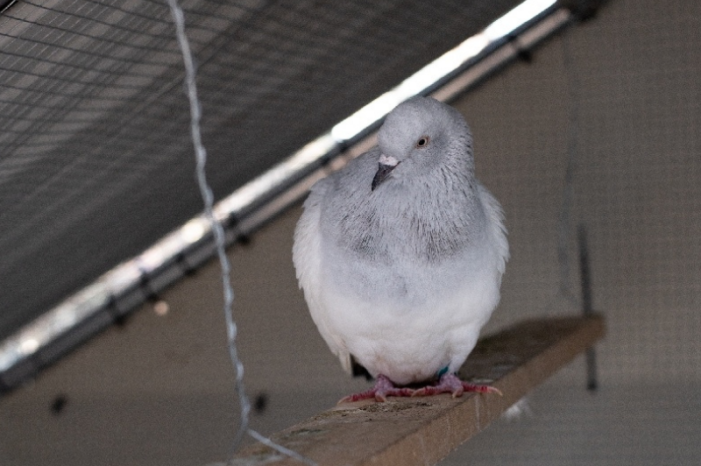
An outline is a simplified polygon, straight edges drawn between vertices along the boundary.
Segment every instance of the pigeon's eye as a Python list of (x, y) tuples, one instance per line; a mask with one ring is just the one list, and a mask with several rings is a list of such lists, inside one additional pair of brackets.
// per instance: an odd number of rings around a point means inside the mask
[(427, 136), (423, 136), (417, 141), (416, 146), (416, 148), (421, 148), (426, 147), (429, 141), (429, 137)]

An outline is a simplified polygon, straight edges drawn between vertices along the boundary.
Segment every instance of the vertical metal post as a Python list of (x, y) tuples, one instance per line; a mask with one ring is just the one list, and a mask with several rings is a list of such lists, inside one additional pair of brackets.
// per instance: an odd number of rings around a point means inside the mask
[[(583, 315), (588, 316), (593, 315), (591, 282), (589, 256), (586, 228), (582, 223), (578, 228), (578, 238), (582, 303)], [(594, 346), (587, 348), (585, 353), (587, 377), (587, 390), (591, 391), (595, 391), (598, 386), (596, 359), (596, 354)]]

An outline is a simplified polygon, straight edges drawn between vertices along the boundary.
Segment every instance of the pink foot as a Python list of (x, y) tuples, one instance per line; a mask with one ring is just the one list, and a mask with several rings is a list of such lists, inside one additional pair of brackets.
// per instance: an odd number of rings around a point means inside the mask
[(493, 393), (503, 396), (502, 392), (497, 388), (487, 385), (480, 385), (467, 383), (462, 381), (454, 374), (447, 373), (441, 376), (437, 385), (423, 387), (414, 391), (412, 396), (428, 396), (446, 393), (450, 393), (453, 398), (462, 396), (464, 392)]
[(388, 396), (403, 397), (408, 397), (413, 396), (415, 389), (396, 387), (392, 381), (383, 375), (379, 375), (373, 388), (366, 391), (344, 397), (337, 403), (353, 402), (368, 399), (374, 399), (379, 402), (385, 402)]

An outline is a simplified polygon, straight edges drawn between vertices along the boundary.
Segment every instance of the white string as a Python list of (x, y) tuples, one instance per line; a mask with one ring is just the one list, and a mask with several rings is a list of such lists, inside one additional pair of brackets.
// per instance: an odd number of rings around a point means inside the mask
[(289, 457), (297, 460), (311, 466), (317, 466), (317, 463), (306, 457), (292, 450), (275, 443), (268, 438), (249, 428), (248, 432), (250, 436), (267, 446)]
[(227, 332), (227, 345), (231, 361), (235, 371), (235, 389), (238, 395), (240, 410), (240, 424), (233, 443), (233, 452), (237, 450), (243, 437), (247, 433), (253, 438), (287, 456), (313, 466), (317, 465), (313, 461), (289, 449), (277, 444), (268, 438), (249, 428), (249, 417), (251, 406), (245, 392), (243, 380), (244, 368), (242, 363), (238, 356), (236, 344), (237, 327), (233, 317), (233, 310), (234, 292), (230, 282), (231, 267), (225, 251), (225, 235), (222, 225), (216, 220), (213, 210), (213, 193), (207, 181), (205, 169), (207, 156), (206, 150), (202, 143), (200, 129), (201, 111), (196, 84), (196, 72), (193, 58), (185, 30), (184, 14), (176, 0), (167, 0), (175, 23), (177, 39), (182, 53), (186, 74), (185, 78), (187, 95), (189, 100), (191, 121), (191, 135), (196, 157), (196, 172), (198, 185), (204, 202), (205, 215), (210, 223), (214, 236), (217, 254), (221, 267), (221, 275), (224, 299), (224, 310)]
[(201, 111), (196, 84), (196, 73), (193, 58), (185, 31), (184, 15), (176, 0), (168, 0), (169, 5), (175, 22), (177, 38), (183, 57), (186, 74), (186, 90), (190, 105), (191, 127), (191, 135), (196, 157), (196, 170), (197, 180), (205, 209), (205, 215), (210, 223), (214, 236), (217, 253), (221, 268), (221, 275), (224, 299), (224, 310), (226, 323), (228, 348), (231, 360), (235, 370), (235, 388), (238, 395), (241, 410), (240, 425), (234, 441), (234, 450), (238, 447), (244, 434), (248, 428), (248, 421), (250, 410), (250, 403), (245, 393), (243, 382), (244, 367), (238, 356), (236, 344), (237, 327), (233, 318), (233, 307), (234, 294), (230, 281), (231, 267), (225, 251), (225, 235), (221, 225), (214, 216), (213, 209), (213, 193), (207, 181), (205, 169), (207, 156), (206, 150), (202, 143), (200, 129)]

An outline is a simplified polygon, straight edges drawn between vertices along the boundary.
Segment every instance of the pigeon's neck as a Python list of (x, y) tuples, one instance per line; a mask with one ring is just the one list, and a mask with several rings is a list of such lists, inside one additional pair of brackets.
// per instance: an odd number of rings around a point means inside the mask
[(468, 167), (461, 167), (457, 169), (447, 166), (441, 166), (426, 176), (398, 180), (390, 185), (376, 198), (377, 202), (384, 205), (389, 210), (398, 208), (408, 212), (415, 209), (417, 215), (432, 211), (443, 211), (457, 205), (470, 209), (477, 200), (478, 196), (476, 187), (477, 183), (473, 175), (472, 169)]
[[(398, 188), (391, 196), (387, 196), (381, 204), (375, 206), (377, 218), (381, 221), (377, 224), (377, 236), (382, 238), (385, 246), (399, 257), (414, 256), (426, 263), (437, 263), (461, 250), (479, 239), (482, 233), (480, 229), (484, 214), (476, 192), (476, 181), (472, 181), (445, 191), (430, 185), (418, 186), (414, 185), (411, 190), (403, 193)], [(369, 232), (370, 237), (376, 236)]]

